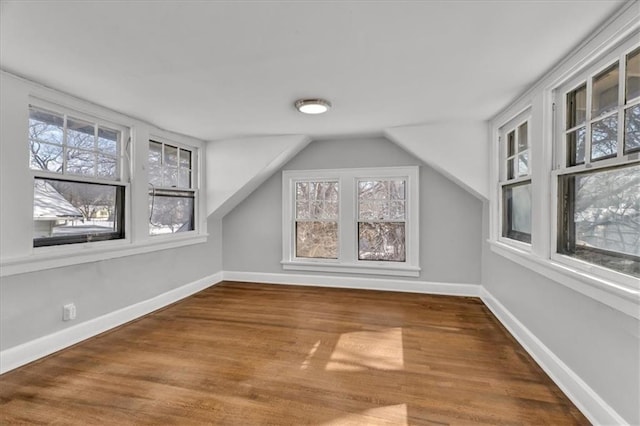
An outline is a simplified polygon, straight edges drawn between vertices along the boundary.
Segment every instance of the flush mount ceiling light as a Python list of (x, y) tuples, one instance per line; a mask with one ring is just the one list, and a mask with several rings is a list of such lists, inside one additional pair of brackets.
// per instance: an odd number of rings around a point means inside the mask
[(296, 109), (301, 112), (307, 114), (321, 114), (327, 111), (331, 106), (330, 102), (323, 99), (300, 99), (295, 102)]

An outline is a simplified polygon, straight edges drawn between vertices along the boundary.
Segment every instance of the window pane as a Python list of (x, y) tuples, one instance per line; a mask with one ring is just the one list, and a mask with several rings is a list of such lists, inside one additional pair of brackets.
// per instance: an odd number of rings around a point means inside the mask
[(405, 181), (403, 180), (391, 180), (390, 183), (391, 199), (396, 200), (404, 200), (406, 196), (405, 193)]
[(337, 202), (313, 201), (310, 206), (310, 219), (331, 219), (336, 220), (338, 213), (338, 206)]
[(149, 230), (150, 235), (168, 234), (172, 233), (185, 232), (194, 230), (194, 196), (191, 192), (178, 191), (174, 192), (168, 191), (150, 191), (149, 196), (150, 219)]
[(105, 154), (109, 154), (113, 156), (117, 156), (118, 150), (118, 138), (119, 132), (113, 130), (102, 128), (98, 128), (98, 150)]
[(178, 181), (178, 186), (182, 188), (191, 188), (191, 174), (190, 170), (186, 169), (180, 169), (178, 178), (179, 182)]
[(515, 170), (515, 166), (514, 159), (511, 159), (507, 161), (507, 179), (513, 179), (516, 175)]
[(164, 164), (170, 166), (177, 167), (178, 163), (178, 151), (177, 147), (175, 147), (168, 145), (164, 145)]
[(58, 173), (62, 173), (63, 163), (63, 150), (62, 146), (45, 143), (34, 140), (30, 140), (30, 168), (37, 170), (45, 170)]
[(83, 242), (104, 239), (123, 238), (122, 221), (118, 219), (122, 214), (124, 207), (121, 202), (124, 191), (122, 187), (115, 186), (35, 178), (34, 183), (34, 203), (33, 208), (34, 230), (34, 246)]
[(163, 179), (162, 186), (167, 187), (178, 187), (178, 169), (176, 168), (165, 166), (163, 169)]
[(626, 64), (626, 102), (639, 96), (640, 96), (640, 48), (637, 48), (627, 55)]
[(405, 223), (358, 222), (358, 260), (369, 260), (405, 262)]
[(184, 149), (180, 149), (180, 167), (183, 168), (187, 169), (191, 169), (191, 152), (189, 151)]
[(36, 140), (61, 145), (63, 144), (64, 126), (64, 118), (60, 115), (31, 108), (30, 110), (29, 125), (29, 138), (32, 140)]
[(607, 112), (614, 110), (618, 104), (618, 78), (619, 72), (617, 62), (595, 77), (593, 81), (592, 108), (592, 117), (596, 117)]
[(518, 155), (518, 176), (524, 176), (528, 174), (529, 170), (528, 161), (529, 163), (528, 156), (528, 151), (526, 152), (521, 153), (523, 154)]
[(371, 200), (369, 201), (360, 201), (359, 204), (360, 208), (359, 215), (359, 220), (388, 220), (390, 217), (390, 212), (389, 210), (390, 204), (388, 201), (380, 200)]
[(510, 157), (514, 155), (515, 153), (515, 131), (511, 131), (507, 136), (507, 156)]
[(311, 218), (309, 206), (309, 202), (305, 200), (303, 201), (297, 201), (296, 204), (296, 219), (309, 219)]
[(518, 152), (521, 152), (527, 149), (528, 145), (528, 126), (527, 121), (520, 126), (518, 128)]
[(299, 200), (308, 200), (309, 198), (308, 182), (297, 182), (296, 185), (296, 199)]
[(108, 156), (109, 155), (98, 154), (97, 172), (97, 176), (101, 178), (112, 179), (117, 179), (117, 161), (116, 157)]
[(567, 119), (566, 128), (569, 129), (584, 123), (586, 119), (586, 85), (584, 85), (579, 88), (567, 94), (566, 106), (567, 114)]
[(360, 199), (388, 199), (390, 195), (389, 192), (389, 181), (358, 181), (359, 192), (358, 197)]
[(526, 183), (503, 187), (503, 236), (525, 242), (531, 243), (531, 182)]
[(584, 164), (585, 160), (585, 147), (586, 129), (583, 127), (578, 129), (567, 134), (567, 165), (572, 166), (580, 164)]
[(337, 222), (296, 222), (296, 257), (307, 258), (320, 258), (337, 259), (338, 255), (338, 226)]
[(618, 114), (613, 115), (593, 123), (591, 130), (591, 160), (597, 160), (614, 156), (617, 154), (617, 136)]
[(624, 154), (629, 153), (640, 149), (640, 104), (638, 104), (625, 110), (625, 143)]
[(149, 144), (148, 159), (149, 165), (160, 165), (162, 161), (162, 144), (156, 142), (150, 141)]
[(640, 277), (640, 165), (636, 164), (631, 166), (561, 177), (560, 181), (566, 208), (560, 211), (564, 224), (559, 245), (559, 251), (593, 263)]
[(389, 219), (392, 220), (404, 220), (405, 218), (405, 202), (403, 201), (393, 201), (390, 205), (390, 210)]
[(67, 120), (67, 143), (69, 146), (91, 150), (95, 150), (95, 130), (93, 124), (85, 121), (69, 117)]
[(68, 173), (85, 176), (94, 176), (96, 171), (95, 167), (96, 165), (96, 153), (92, 151), (87, 151), (75, 149), (70, 149), (67, 153), (67, 159), (66, 170)]

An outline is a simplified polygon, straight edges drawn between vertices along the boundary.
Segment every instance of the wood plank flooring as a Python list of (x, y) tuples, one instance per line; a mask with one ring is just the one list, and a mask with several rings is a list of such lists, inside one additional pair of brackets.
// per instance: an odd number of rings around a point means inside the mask
[(550, 424), (589, 424), (585, 418), (504, 329), (479, 299), (416, 294), (224, 282), (150, 315), (51, 356), (0, 376), (0, 424), (107, 424), (334, 425)]

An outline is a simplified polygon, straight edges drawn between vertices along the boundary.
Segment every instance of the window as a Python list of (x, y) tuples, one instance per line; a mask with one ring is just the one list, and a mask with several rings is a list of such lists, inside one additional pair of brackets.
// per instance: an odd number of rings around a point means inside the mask
[(64, 112), (29, 106), (29, 132), (30, 166), (34, 176), (33, 211), (34, 232), (33, 243), (34, 247), (79, 243), (124, 238), (125, 186), (122, 182), (121, 172), (122, 168), (122, 135), (125, 129), (109, 124), (97, 122), (70, 111)]
[(503, 153), (503, 160), (501, 166), (502, 219), (502, 237), (527, 243), (531, 243), (531, 193), (530, 160), (529, 129), (528, 121), (523, 121), (518, 117), (501, 129), (500, 135), (501, 149)]
[(415, 276), (419, 275), (418, 258), (418, 167), (404, 167), (403, 168), (347, 169), (316, 171), (284, 171), (283, 176), (283, 268), (288, 269), (311, 270)]
[(564, 127), (558, 140), (564, 141), (556, 146), (557, 157), (563, 160), (556, 167), (558, 191), (557, 253), (595, 265), (640, 278), (640, 162), (637, 157), (640, 147), (640, 47), (624, 52), (614, 60), (592, 70), (576, 84), (574, 80), (557, 91), (564, 101)]
[(171, 234), (195, 230), (195, 204), (196, 194), (193, 184), (194, 176), (193, 163), (193, 148), (189, 149), (172, 144), (150, 140), (149, 145), (148, 157), (149, 183), (149, 235)]

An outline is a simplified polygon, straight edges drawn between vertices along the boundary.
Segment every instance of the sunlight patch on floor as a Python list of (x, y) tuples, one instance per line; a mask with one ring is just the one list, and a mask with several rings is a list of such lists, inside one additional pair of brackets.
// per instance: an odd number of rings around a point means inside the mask
[(318, 340), (311, 349), (302, 364), (300, 368), (302, 370), (303, 370), (307, 369), (310, 363), (312, 358), (317, 350), (321, 343), (321, 342), (322, 341)]
[(325, 368), (328, 371), (362, 371), (367, 369), (390, 370), (402, 370), (404, 366), (402, 327), (380, 329), (376, 331), (361, 331), (342, 334), (335, 347)]
[(397, 404), (369, 409), (359, 413), (349, 413), (337, 419), (321, 423), (324, 426), (338, 425), (342, 426), (347, 425), (391, 425), (404, 426), (408, 425), (407, 404)]

